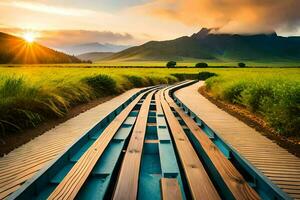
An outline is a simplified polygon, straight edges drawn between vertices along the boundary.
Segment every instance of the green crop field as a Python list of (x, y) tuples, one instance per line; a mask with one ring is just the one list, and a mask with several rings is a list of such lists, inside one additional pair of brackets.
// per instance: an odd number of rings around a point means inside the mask
[[(167, 61), (131, 61), (115, 60), (113, 61), (99, 61), (94, 63), (93, 65), (96, 66), (136, 66), (155, 67), (159, 67), (166, 66)], [(201, 62), (206, 62), (209, 66), (214, 67), (236, 67), (239, 62), (242, 62), (238, 60), (216, 60), (194, 59), (188, 58), (183, 60), (177, 61), (177, 66), (179, 66), (194, 67), (196, 63)], [(241, 61), (245, 63), (246, 63), (247, 66), (252, 67), (298, 67), (300, 66), (300, 62), (282, 61), (277, 61), (265, 60), (263, 61)]]
[(253, 70), (239, 71), (229, 71), (221, 73), (221, 76), (213, 77), (206, 81), (207, 87), (216, 98), (227, 102), (241, 105), (246, 107), (253, 112), (261, 114), (265, 119), (277, 132), (286, 136), (293, 136), (300, 137), (300, 69), (281, 69), (265, 70), (251, 69)]
[[(207, 59), (200, 59), (187, 58), (177, 61), (177, 66), (183, 67), (194, 67), (196, 63), (201, 62), (206, 62), (209, 66), (214, 67), (237, 67), (239, 62), (243, 62), (249, 67), (280, 67), (278, 68), (287, 67), (300, 67), (300, 62), (291, 61), (287, 60), (286, 61), (280, 60), (276, 61), (272, 60), (263, 60), (259, 61), (255, 60), (256, 61), (250, 60), (240, 60), (218, 59), (220, 60), (214, 59), (211, 60)], [(25, 66), (47, 66), (68, 67), (106, 67), (104, 66), (113, 67), (128, 66), (151, 67), (165, 67), (167, 62), (168, 61), (159, 61), (155, 60), (151, 61), (127, 60), (119, 60), (107, 61), (101, 60), (103, 61), (97, 61), (91, 64), (84, 63), (58, 64), (29, 64)], [(10, 66), (12, 65), (6, 64), (0, 64), (3, 67)], [(13, 64), (13, 66), (24, 66), (23, 64)]]
[[(24, 128), (30, 127), (34, 127), (40, 123), (50, 118), (63, 116), (67, 113), (69, 108), (79, 104), (87, 102), (100, 97), (118, 94), (133, 87), (140, 87), (152, 85), (172, 83), (178, 80), (176, 77), (169, 74), (173, 73), (183, 73), (185, 70), (152, 69), (106, 68), (78, 68), (78, 66), (74, 68), (62, 67), (0, 67), (0, 130), (2, 134), (18, 131)], [(190, 73), (195, 73), (197, 70), (186, 70)]]
[[(65, 115), (68, 111), (68, 109), (78, 104), (84, 103), (100, 97), (118, 94), (131, 88), (160, 84), (165, 84), (188, 78), (195, 78), (200, 71), (209, 71), (218, 74), (218, 77), (213, 77), (207, 81), (209, 88), (216, 97), (228, 101), (245, 105), (254, 111), (263, 113), (273, 126), (284, 133), (299, 131), (299, 121), (300, 69), (296, 68), (290, 68), (286, 69), (280, 68), (208, 68), (204, 69), (188, 68), (171, 69), (163, 68), (84, 68), (77, 65), (71, 67), (68, 65), (61, 66), (53, 65), (49, 67), (26, 66), (22, 67), (0, 67), (0, 130), (2, 134), (18, 131), (23, 128), (34, 127), (40, 123), (54, 117), (59, 117)], [(280, 119), (285, 119), (285, 121), (280, 121)]]

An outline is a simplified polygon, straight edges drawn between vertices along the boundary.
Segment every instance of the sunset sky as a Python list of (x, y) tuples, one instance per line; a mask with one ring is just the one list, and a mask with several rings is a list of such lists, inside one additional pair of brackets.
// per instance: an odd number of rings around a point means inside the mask
[(300, 35), (300, 0), (63, 0), (0, 0), (0, 31), (20, 35), (24, 32), (30, 30), (36, 32), (37, 41), (49, 46), (54, 47), (90, 42), (111, 43), (117, 44), (134, 45), (143, 43), (150, 40), (160, 40), (171, 39), (185, 35), (190, 35), (195, 32), (199, 31), (202, 27), (220, 27), (219, 32), (232, 33), (253, 33), (270, 32), (274, 30), (279, 34), (284, 36), (295, 35)]

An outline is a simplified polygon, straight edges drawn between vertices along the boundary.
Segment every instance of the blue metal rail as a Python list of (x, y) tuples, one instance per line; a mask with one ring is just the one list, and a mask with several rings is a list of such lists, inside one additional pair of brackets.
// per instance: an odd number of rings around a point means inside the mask
[[(23, 184), (22, 187), (10, 196), (9, 195), (9, 199), (46, 199), (66, 175), (84, 153), (95, 141), (101, 134), (102, 132), (115, 117), (128, 105), (140, 94), (155, 87), (150, 87), (140, 91), (135, 94), (109, 114), (98, 123), (94, 127), (88, 131), (80, 138), (75, 142), (64, 152), (56, 159), (52, 162), (46, 167), (40, 171), (32, 178)], [(131, 130), (133, 120), (134, 120), (136, 115), (136, 111), (132, 111), (130, 115), (127, 119), (125, 125), (124, 123), (119, 132), (116, 136), (100, 160), (110, 160), (106, 158), (111, 154), (106, 152), (115, 152), (119, 149), (124, 145), (124, 141), (118, 138), (126, 138), (126, 134)], [(93, 171), (96, 176), (92, 176), (100, 179), (103, 183), (103, 188), (107, 187), (108, 181), (103, 180), (111, 178), (105, 174), (101, 174), (101, 170), (105, 170), (105, 169), (117, 161), (112, 159), (108, 162), (106, 166), (97, 165)], [(96, 194), (100, 197), (105, 195)], [(91, 178), (91, 182), (96, 179)], [(110, 169), (112, 173), (113, 168), (110, 168)], [(81, 193), (85, 193), (84, 189)], [(137, 107), (140, 105), (136, 105)], [(120, 154), (116, 154), (116, 156)]]
[[(86, 133), (50, 164), (42, 170), (35, 176), (24, 184), (21, 188), (11, 195), (8, 199), (47, 199), (68, 173), (75, 164), (89, 148), (99, 137), (103, 131), (115, 118), (119, 114), (139, 95), (144, 91), (145, 94), (133, 108), (106, 148), (78, 193), (75, 199), (106, 199), (111, 198), (125, 152), (140, 109), (147, 94), (151, 90), (157, 88), (153, 87), (142, 90), (129, 99), (113, 111)], [(168, 124), (158, 99), (158, 95), (154, 95), (151, 102), (147, 120), (147, 124), (139, 176), (138, 189), (138, 199), (161, 199), (161, 189), (160, 180), (163, 178), (176, 178), (178, 182), (183, 199), (190, 199), (191, 196), (177, 152)], [(263, 199), (290, 199), (286, 194), (270, 181), (221, 138), (174, 95), (174, 91), (182, 87), (184, 87), (195, 82), (188, 82), (170, 90), (170, 94), (178, 105), (197, 122), (198, 126), (203, 130), (222, 152), (233, 164), (243, 176), (249, 184), (259, 195)], [(201, 146), (191, 133), (175, 110), (174, 113), (185, 131), (189, 139), (216, 187), (222, 199), (232, 199), (232, 196), (227, 194), (227, 190), (222, 189), (221, 179), (218, 175), (208, 157), (206, 157)]]
[[(170, 90), (170, 95), (174, 100), (177, 104), (179, 106), (190, 116), (207, 135), (220, 150), (224, 154), (227, 159), (231, 161), (234, 166), (238, 169), (245, 179), (249, 184), (260, 196), (263, 199), (271, 200), (276, 199), (292, 199), (288, 195), (272, 182), (248, 161), (237, 152), (232, 146), (228, 144), (222, 139), (220, 135), (213, 130), (202, 120), (190, 109), (178, 99), (174, 93), (175, 91), (187, 86), (195, 83), (195, 82), (191, 82), (176, 88)], [(187, 131), (187, 135), (193, 144), (198, 154), (206, 159), (201, 148), (199, 144), (192, 134)], [(208, 169), (213, 169), (214, 167), (210, 165), (208, 160)]]
[(149, 111), (148, 122), (145, 139), (146, 143), (144, 145), (139, 182), (139, 188), (138, 199), (149, 200), (157, 199), (161, 199), (160, 178), (176, 178), (181, 188), (182, 196), (185, 200), (185, 194), (178, 164), (173, 145), (164, 115), (161, 109), (157, 109), (156, 107), (161, 105), (156, 105), (153, 99), (153, 108)]

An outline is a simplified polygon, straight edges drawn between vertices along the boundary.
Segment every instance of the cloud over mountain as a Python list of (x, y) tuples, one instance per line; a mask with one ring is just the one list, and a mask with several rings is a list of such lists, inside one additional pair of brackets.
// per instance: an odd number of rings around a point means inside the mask
[(291, 32), (295, 31), (296, 32), (300, 24), (300, 11), (299, 13), (300, 4), (300, 0), (230, 0), (155, 0), (143, 6), (146, 12), (159, 17), (164, 17), (173, 20), (181, 21), (183, 23), (191, 26), (214, 27), (220, 27), (219, 31), (221, 32), (234, 33), (247, 33), (268, 32), (280, 29), (284, 31)]

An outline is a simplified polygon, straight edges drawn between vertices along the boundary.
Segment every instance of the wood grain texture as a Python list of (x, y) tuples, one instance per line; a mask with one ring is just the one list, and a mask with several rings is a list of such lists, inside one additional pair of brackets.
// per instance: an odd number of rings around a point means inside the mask
[(220, 199), (219, 195), (216, 190), (198, 157), (184, 131), (174, 115), (171, 109), (165, 100), (163, 92), (160, 94), (162, 107), (171, 132), (174, 139), (175, 145), (178, 151), (179, 157), (186, 177), (191, 194), (194, 199), (201, 199), (205, 200)]
[(113, 197), (114, 200), (126, 200), (137, 199), (138, 183), (140, 168), (142, 154), (145, 135), (148, 116), (152, 96), (153, 96), (154, 92), (151, 92), (146, 98), (143, 102), (140, 110), (129, 142), (120, 171)]
[(127, 117), (131, 111), (145, 93), (142, 93), (132, 102), (107, 126), (99, 137), (83, 155), (64, 178), (62, 181), (55, 189), (51, 194), (48, 199), (74, 199), (82, 186), (90, 174), (93, 168), (100, 157), (115, 134)]
[(181, 200), (182, 198), (180, 188), (178, 182), (176, 178), (161, 178), (161, 192), (162, 200)]
[[(231, 115), (220, 109), (200, 94), (199, 95), (198, 90), (205, 82), (200, 82), (181, 89), (175, 92), (176, 97), (178, 98), (209, 126), (221, 136), (226, 142), (232, 146), (245, 158), (257, 168), (272, 181), (274, 182), (282, 189), (294, 199), (300, 199), (300, 174), (298, 173), (300, 170), (300, 159), (290, 153), (269, 139)], [(286, 185), (294, 186), (292, 187), (298, 190), (292, 190), (286, 189)], [(291, 174), (285, 173), (289, 169), (296, 173)], [(279, 180), (281, 182), (275, 182)]]
[(121, 95), (99, 105), (65, 122), (46, 132), (42, 135), (35, 138), (26, 144), (19, 147), (3, 157), (0, 158), (0, 199), (3, 199), (19, 188), (22, 184), (33, 176), (43, 167), (47, 165), (50, 161), (54, 159), (67, 148), (77, 139), (112, 111), (141, 89), (133, 89)]
[(183, 110), (179, 108), (175, 102), (167, 95), (168, 89), (165, 95), (166, 99), (170, 106), (174, 108), (174, 110), (178, 113), (197, 140), (202, 147), (205, 153), (209, 158), (216, 169), (222, 178), (227, 187), (236, 199), (260, 199), (257, 193), (251, 188), (238, 171), (226, 157), (222, 153), (217, 147), (199, 127)]

